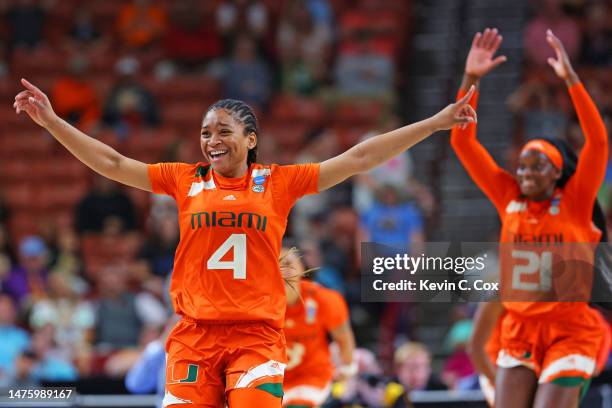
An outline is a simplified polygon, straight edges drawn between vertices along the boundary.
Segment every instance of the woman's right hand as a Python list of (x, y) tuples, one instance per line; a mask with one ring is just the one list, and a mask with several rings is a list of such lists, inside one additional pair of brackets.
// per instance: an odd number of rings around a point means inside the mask
[(53, 110), (48, 97), (38, 88), (26, 80), (22, 78), (21, 83), (26, 89), (18, 94), (17, 95), (13, 106), (18, 114), (22, 111), (26, 112), (37, 124), (45, 128), (46, 128), (58, 117)]
[(477, 80), (483, 77), (499, 65), (507, 60), (506, 56), (502, 56), (494, 57), (502, 41), (502, 37), (496, 28), (491, 29), (487, 28), (483, 33), (479, 32), (475, 34), (471, 47), (466, 60), (465, 75), (473, 78)]

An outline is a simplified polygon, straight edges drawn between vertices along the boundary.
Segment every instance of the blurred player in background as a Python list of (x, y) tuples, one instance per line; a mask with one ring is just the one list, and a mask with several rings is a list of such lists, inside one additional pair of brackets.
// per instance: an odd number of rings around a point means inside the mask
[[(547, 59), (557, 76), (566, 83), (586, 139), (577, 164), (570, 149), (558, 139), (536, 139), (527, 143), (521, 151), (516, 178), (498, 166), (477, 139), (475, 125), (454, 128), (451, 137), (453, 148), (470, 175), (494, 204), (502, 221), (501, 243), (533, 242), (582, 243), (598, 243), (602, 236), (602, 226), (594, 227), (592, 222), (597, 192), (604, 178), (608, 154), (608, 141), (605, 126), (595, 106), (575, 72), (559, 39), (549, 29), (546, 39), (556, 53), (556, 58)], [(597, 370), (600, 351), (606, 347), (607, 331), (599, 314), (585, 300), (581, 302), (504, 301), (503, 305), (506, 311), (501, 322), (500, 347), (495, 375), (495, 407), (575, 407)], [(481, 78), (506, 59), (502, 56), (494, 57), (503, 39), (495, 29), (488, 29), (476, 34), (467, 58), (464, 76), (458, 98), (462, 97), (468, 88), (478, 84)], [(523, 293), (535, 285), (521, 285), (520, 275), (527, 271), (521, 255), (529, 255), (529, 259), (540, 256), (537, 252), (513, 251), (508, 263), (501, 262), (501, 280), (512, 293)], [(545, 267), (536, 266), (530, 274), (537, 274), (540, 282), (544, 279)], [(478, 93), (470, 101), (475, 108)], [(588, 265), (594, 265), (593, 252)], [(537, 283), (538, 290), (544, 290), (542, 283)], [(579, 286), (579, 278), (573, 284)], [(495, 325), (489, 322), (489, 329)]]
[(303, 278), (306, 272), (298, 251), (294, 248), (284, 248), (281, 252), (280, 264), (284, 279), (287, 297), (287, 309), (285, 317), (285, 331), (288, 361), (285, 373), (283, 406), (291, 408), (320, 406), (329, 396), (334, 375), (334, 367), (329, 347), (328, 335), (338, 346), (338, 353), (341, 363), (337, 370), (337, 379), (341, 381), (349, 378), (357, 373), (357, 366), (353, 361), (353, 354), (355, 347), (355, 340), (350, 324), (348, 308), (346, 302), (339, 293)]
[(170, 292), (174, 309), (182, 318), (172, 331), (167, 342), (166, 389), (163, 406), (190, 404), (202, 407), (219, 407), (227, 403), (231, 407), (281, 407), (282, 385), (286, 359), (283, 329), (286, 305), (285, 289), (278, 261), (289, 211), (301, 196), (326, 190), (354, 175), (376, 167), (437, 131), (476, 121), (476, 112), (466, 103), (473, 94), (473, 89), (461, 100), (427, 119), (367, 140), (322, 163), (284, 166), (256, 164), (259, 131), (255, 114), (246, 103), (235, 100), (221, 100), (210, 106), (204, 115), (201, 125), (200, 144), (204, 162), (194, 164), (180, 163), (162, 163), (150, 165), (125, 157), (109, 146), (86, 135), (57, 116), (48, 98), (40, 89), (23, 79), (24, 90), (16, 96), (14, 106), (17, 113), (26, 112), (33, 121), (46, 129), (77, 158), (93, 170), (110, 179), (143, 190), (171, 196), (177, 201), (180, 230), (180, 241), (177, 248)]

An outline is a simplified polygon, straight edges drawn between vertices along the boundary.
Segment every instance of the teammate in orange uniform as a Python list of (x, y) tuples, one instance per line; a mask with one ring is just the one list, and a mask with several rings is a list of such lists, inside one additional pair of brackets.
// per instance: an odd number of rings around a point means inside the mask
[(287, 351), (288, 361), (285, 373), (283, 406), (290, 408), (318, 407), (326, 400), (330, 393), (334, 367), (332, 363), (327, 337), (328, 333), (338, 345), (340, 358), (342, 363), (338, 371), (341, 377), (347, 378), (356, 374), (357, 368), (353, 361), (353, 352), (355, 348), (355, 340), (350, 324), (347, 305), (341, 295), (316, 283), (302, 279), (305, 273), (303, 264), (296, 249), (283, 248), (281, 252), (280, 265), (284, 277), (287, 297), (287, 309), (285, 317), (285, 334), (287, 341)]
[(200, 146), (206, 163), (163, 163), (150, 165), (125, 157), (112, 148), (90, 137), (68, 124), (55, 114), (46, 95), (25, 79), (21, 82), (26, 89), (16, 96), (14, 106), (17, 113), (24, 111), (38, 124), (44, 127), (83, 163), (107, 178), (147, 191), (169, 195), (177, 201), (180, 235), (170, 289), (173, 307), (182, 318), (170, 334), (166, 345), (167, 357), (165, 406), (188, 404), (204, 407), (221, 407), (226, 402), (231, 407), (281, 407), (283, 373), (286, 365), (285, 342), (283, 331), (286, 297), (278, 259), (290, 209), (301, 196), (325, 190), (358, 173), (366, 171), (390, 159), (436, 131), (476, 121), (475, 111), (466, 103), (474, 90), (457, 103), (451, 104), (432, 117), (364, 141), (343, 153), (321, 163), (283, 166), (256, 164), (258, 133), (257, 119), (250, 107), (241, 101), (223, 100), (208, 107), (201, 124)]
[[(452, 145), (469, 174), (494, 204), (502, 221), (501, 243), (524, 242), (541, 242), (541, 248), (552, 248), (546, 245), (550, 237), (556, 237), (556, 242), (571, 243), (598, 243), (602, 232), (592, 226), (592, 217), (597, 191), (603, 180), (608, 156), (608, 142), (604, 124), (593, 103), (573, 69), (561, 42), (548, 30), (547, 39), (557, 56), (548, 60), (558, 77), (566, 82), (586, 140), (574, 173), (570, 174), (569, 158), (552, 142), (541, 139), (533, 140), (526, 144), (520, 155), (516, 178), (499, 167), (476, 138), (476, 126), (455, 127), (452, 132)], [(503, 302), (506, 312), (501, 323), (500, 350), (497, 360), (495, 403), (497, 407), (577, 407), (581, 390), (595, 372), (598, 353), (604, 345), (606, 334), (598, 313), (585, 302), (524, 302)], [(467, 59), (464, 77), (459, 96), (464, 95), (467, 88), (477, 84), (482, 76), (504, 61), (505, 57), (493, 58), (502, 40), (495, 29), (488, 29), (482, 34), (477, 32)], [(539, 285), (545, 283), (544, 268), (528, 268), (521, 256), (528, 255), (537, 258), (538, 254), (513, 251), (515, 258), (501, 264), (502, 287), (522, 293), (538, 287), (538, 283), (524, 284), (523, 276), (527, 272), (538, 277)], [(472, 106), (476, 107), (477, 93), (471, 100)]]

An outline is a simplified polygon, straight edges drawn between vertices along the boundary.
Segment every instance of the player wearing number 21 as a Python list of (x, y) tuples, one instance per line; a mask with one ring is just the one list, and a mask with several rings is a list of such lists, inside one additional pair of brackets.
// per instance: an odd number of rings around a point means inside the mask
[(286, 297), (278, 260), (289, 211), (301, 196), (325, 190), (358, 173), (367, 171), (383, 163), (439, 130), (477, 121), (475, 111), (466, 103), (474, 91), (427, 119), (369, 139), (321, 163), (282, 166), (257, 164), (256, 160), (259, 131), (256, 118), (250, 107), (241, 101), (229, 100), (218, 101), (207, 109), (201, 123), (200, 144), (204, 161), (196, 164), (176, 163), (147, 164), (125, 157), (112, 148), (88, 136), (55, 115), (48, 98), (42, 91), (24, 79), (21, 84), (26, 88), (16, 96), (14, 106), (17, 113), (24, 112), (52, 135), (84, 164), (105, 177), (139, 189), (169, 195), (177, 201), (180, 229), (180, 241), (177, 249), (170, 291), (174, 309), (182, 318), (167, 340), (167, 379), (164, 406), (188, 404), (204, 407), (277, 407), (281, 406), (283, 373), (286, 365), (285, 342), (283, 331)]
[[(593, 226), (592, 219), (597, 191), (603, 181), (608, 157), (608, 143), (605, 126), (594, 104), (573, 69), (561, 42), (548, 30), (547, 39), (557, 56), (548, 60), (556, 75), (566, 83), (585, 137), (585, 143), (577, 163), (565, 145), (557, 139), (535, 139), (526, 143), (521, 152), (515, 177), (500, 168), (476, 138), (476, 125), (470, 124), (465, 129), (453, 128), (451, 139), (453, 148), (470, 175), (496, 207), (502, 223), (500, 241), (501, 279), (505, 312), (500, 325), (499, 352), (497, 359), (495, 407), (574, 407), (578, 405), (579, 394), (596, 371), (598, 355), (605, 343), (606, 333), (598, 315), (587, 303), (591, 287), (580, 283), (589, 282), (592, 266), (580, 277), (573, 266), (568, 274), (576, 274), (571, 284), (576, 287), (589, 289), (585, 296), (574, 302), (537, 302), (539, 292), (551, 292), (559, 295), (556, 300), (563, 300), (563, 279), (557, 282), (553, 259), (557, 255), (556, 248), (573, 253), (576, 243), (599, 243), (603, 231)], [(458, 98), (462, 97), (470, 86), (478, 85), (479, 79), (505, 60), (504, 56), (493, 58), (502, 40), (496, 29), (488, 29), (475, 35), (467, 60), (464, 77)], [(588, 264), (593, 265), (593, 252), (584, 251)], [(478, 96), (477, 92), (469, 101), (475, 108)]]

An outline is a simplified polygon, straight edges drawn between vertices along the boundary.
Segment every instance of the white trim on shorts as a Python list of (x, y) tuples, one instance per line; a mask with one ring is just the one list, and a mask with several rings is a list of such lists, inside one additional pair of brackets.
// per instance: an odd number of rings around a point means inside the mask
[(235, 389), (242, 388), (246, 388), (250, 386), (253, 382), (264, 377), (283, 376), (286, 366), (286, 364), (273, 360), (269, 360), (268, 362), (261, 364), (250, 369), (245, 373), (241, 375), (233, 388)]
[(283, 401), (291, 402), (293, 400), (307, 401), (311, 403), (315, 406), (321, 405), (328, 397), (331, 391), (331, 381), (323, 388), (313, 386), (305, 385), (299, 385), (291, 388), (285, 391), (284, 394)]
[(586, 374), (587, 377), (591, 377), (595, 371), (596, 365), (596, 361), (592, 358), (578, 354), (570, 354), (554, 361), (543, 370), (538, 381), (539, 384), (550, 382), (549, 378), (558, 374), (564, 371), (580, 371)]
[(532, 370), (535, 370), (535, 366), (532, 362), (520, 359), (513, 356), (504, 350), (503, 349), (499, 351), (496, 363), (497, 366), (503, 368), (512, 368), (522, 366), (526, 367)]

